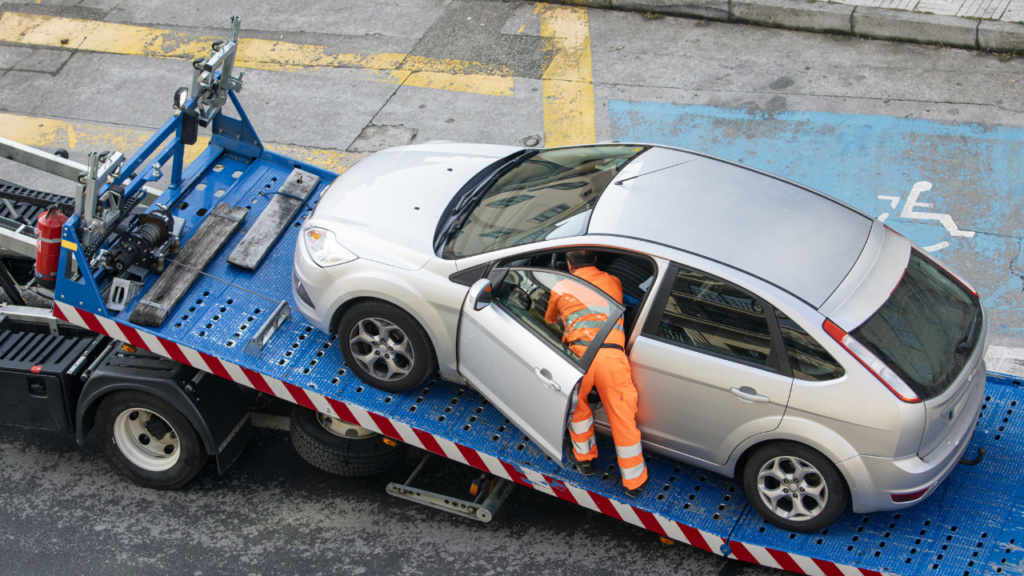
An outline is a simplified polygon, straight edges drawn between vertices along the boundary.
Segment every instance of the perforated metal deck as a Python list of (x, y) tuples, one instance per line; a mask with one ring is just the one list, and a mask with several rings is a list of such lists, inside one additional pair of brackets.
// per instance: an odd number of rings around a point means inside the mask
[(647, 456), (651, 485), (642, 497), (634, 502), (624, 496), (609, 439), (599, 439), (598, 475), (587, 478), (552, 462), (487, 401), (471, 390), (438, 380), (403, 394), (389, 394), (367, 386), (346, 371), (333, 339), (307, 325), (299, 313), (286, 323), (258, 358), (243, 352), (246, 341), (268, 318), (278, 300), (291, 300), (292, 257), (299, 226), (312, 208), (303, 209), (254, 273), (236, 269), (225, 260), (295, 165), (325, 176), (311, 196), (314, 200), (335, 175), (267, 153), (255, 160), (211, 146), (184, 175), (191, 191), (177, 203), (176, 213), (188, 220), (185, 242), (217, 201), (252, 208), (243, 225), (204, 272), (214, 277), (201, 276), (160, 329), (143, 328), (127, 322), (131, 311), (145, 290), (119, 315), (107, 318), (105, 309), (90, 305), (88, 289), (60, 280), (55, 314), (74, 322), (303, 405), (342, 417), (453, 459), (500, 474), (523, 484), (711, 551), (743, 560), (809, 574), (885, 573), (964, 576), (1024, 572), (1024, 532), (1024, 499), (1020, 493), (1024, 430), (1016, 421), (1024, 396), (1020, 381), (997, 375), (989, 375), (988, 395), (970, 451), (984, 444), (989, 452), (979, 467), (959, 467), (942, 488), (924, 502), (900, 513), (844, 514), (833, 526), (816, 534), (790, 534), (766, 524), (750, 507), (738, 482), (654, 455)]

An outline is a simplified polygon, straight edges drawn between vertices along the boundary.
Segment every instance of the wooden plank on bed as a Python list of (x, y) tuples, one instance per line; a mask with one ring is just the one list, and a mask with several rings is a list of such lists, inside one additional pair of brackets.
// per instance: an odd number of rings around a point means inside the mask
[(229, 263), (247, 270), (255, 270), (296, 214), (304, 204), (308, 196), (316, 187), (321, 179), (317, 175), (295, 168), (281, 185), (267, 206), (228, 258)]
[(158, 327), (163, 323), (176, 305), (191, 287), (199, 275), (238, 228), (248, 211), (248, 207), (232, 207), (223, 202), (218, 204), (202, 223), (197, 231), (177, 256), (169, 264), (161, 276), (138, 304), (129, 317), (130, 322), (140, 325)]

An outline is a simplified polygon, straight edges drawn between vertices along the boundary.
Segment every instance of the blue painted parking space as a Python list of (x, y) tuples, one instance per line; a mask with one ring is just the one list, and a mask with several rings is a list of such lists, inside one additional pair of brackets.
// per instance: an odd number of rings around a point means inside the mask
[(1024, 264), (1021, 260), (1021, 231), (1024, 197), (1020, 194), (1024, 173), (1024, 128), (959, 124), (883, 116), (796, 111), (776, 112), (614, 100), (607, 102), (614, 140), (662, 143), (699, 151), (766, 171), (809, 186), (837, 198), (879, 219), (951, 265), (977, 287), (990, 317), (989, 336), (1024, 337)]

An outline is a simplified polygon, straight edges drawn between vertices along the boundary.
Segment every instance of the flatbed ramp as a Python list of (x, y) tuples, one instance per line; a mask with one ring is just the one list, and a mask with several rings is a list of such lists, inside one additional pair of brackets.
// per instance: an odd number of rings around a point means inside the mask
[[(1024, 499), (1021, 494), (1024, 463), (1024, 429), (1016, 423), (1024, 398), (1021, 381), (990, 373), (985, 402), (969, 454), (984, 445), (989, 451), (980, 466), (958, 468), (941, 489), (924, 502), (900, 513), (855, 514), (849, 511), (827, 529), (815, 534), (786, 533), (764, 522), (749, 505), (738, 482), (654, 455), (647, 455), (651, 483), (640, 500), (625, 499), (609, 439), (600, 438), (599, 475), (587, 478), (550, 460), (490, 404), (473, 390), (437, 379), (404, 394), (387, 394), (364, 384), (346, 370), (333, 339), (305, 324), (298, 313), (282, 326), (258, 357), (243, 352), (246, 342), (270, 317), (277, 301), (290, 300), (292, 258), (299, 227), (313, 207), (304, 207), (254, 272), (230, 265), (226, 259), (273, 197), (272, 191), (296, 165), (274, 155), (249, 160), (212, 146), (187, 180), (193, 189), (222, 191), (218, 197), (196, 193), (182, 196), (175, 213), (188, 221), (184, 242), (216, 201), (251, 208), (242, 228), (232, 236), (158, 329), (135, 325), (126, 320), (154, 282), (155, 276), (123, 312), (109, 318), (90, 312), (85, 301), (72, 302), (59, 290), (54, 314), (63, 319), (304, 406), (355, 423), (391, 437), (716, 554), (800, 573), (836, 576), (863, 573), (974, 575), (1024, 573)], [(310, 198), (315, 199), (334, 175), (300, 164), (325, 176)]]

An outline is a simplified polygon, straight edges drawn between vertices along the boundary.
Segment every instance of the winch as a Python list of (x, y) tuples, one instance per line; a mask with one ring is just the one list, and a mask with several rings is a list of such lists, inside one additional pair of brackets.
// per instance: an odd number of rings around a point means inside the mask
[(162, 271), (165, 263), (164, 258), (177, 252), (179, 243), (179, 233), (184, 220), (171, 216), (169, 209), (164, 208), (136, 216), (126, 231), (121, 234), (106, 256), (105, 264), (116, 276), (120, 276), (135, 266), (144, 270)]

